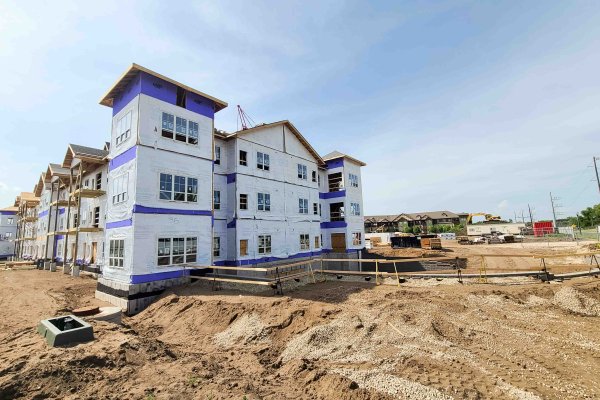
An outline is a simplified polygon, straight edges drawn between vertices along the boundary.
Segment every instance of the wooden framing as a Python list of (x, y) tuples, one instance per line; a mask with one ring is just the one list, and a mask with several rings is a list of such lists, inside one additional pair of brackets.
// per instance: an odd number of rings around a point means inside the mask
[(106, 191), (102, 190), (91, 189), (85, 188), (80, 188), (69, 194), (72, 196), (79, 198), (96, 198), (102, 196), (106, 194)]

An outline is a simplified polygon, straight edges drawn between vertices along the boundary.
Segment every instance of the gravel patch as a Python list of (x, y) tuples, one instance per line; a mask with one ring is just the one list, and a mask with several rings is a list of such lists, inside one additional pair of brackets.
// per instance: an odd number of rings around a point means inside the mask
[(331, 372), (337, 373), (355, 381), (361, 388), (370, 389), (396, 396), (401, 396), (412, 399), (452, 400), (454, 398), (447, 395), (434, 388), (423, 385), (417, 382), (412, 381), (389, 374), (378, 372), (380, 371), (356, 371), (348, 369), (335, 369)]
[(268, 334), (265, 329), (265, 326), (259, 317), (255, 314), (245, 314), (237, 319), (222, 332), (214, 335), (214, 343), (221, 346), (229, 347), (241, 341), (245, 344), (252, 343), (263, 342), (268, 341)]
[(575, 313), (588, 316), (600, 316), (600, 305), (597, 301), (582, 294), (572, 287), (564, 287), (555, 293), (553, 300), (553, 303), (563, 309)]

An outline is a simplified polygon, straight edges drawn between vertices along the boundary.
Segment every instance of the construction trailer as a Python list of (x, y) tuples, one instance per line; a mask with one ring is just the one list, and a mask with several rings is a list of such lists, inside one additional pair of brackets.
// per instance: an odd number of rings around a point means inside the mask
[(25, 233), (30, 248), (20, 254), (63, 264), (65, 272), (87, 269), (100, 274), (96, 296), (119, 306), (131, 314), (140, 311), (167, 287), (188, 282), (191, 274), (202, 273), (208, 266), (264, 266), (321, 256), (356, 258), (364, 245), (361, 169), (366, 164), (346, 154), (333, 152), (321, 157), (291, 122), (283, 121), (250, 127), (231, 133), (215, 130), (214, 118), (228, 103), (140, 66), (133, 64), (102, 97), (100, 103), (113, 109), (111, 140), (98, 149), (70, 144), (61, 164), (49, 164), (31, 196), (38, 203), (32, 204), (33, 228), (37, 234)]

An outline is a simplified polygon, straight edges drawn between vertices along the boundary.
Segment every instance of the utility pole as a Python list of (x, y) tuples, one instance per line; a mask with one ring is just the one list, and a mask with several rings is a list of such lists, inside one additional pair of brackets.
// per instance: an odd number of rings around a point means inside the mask
[[(597, 158), (597, 157), (594, 156), (593, 158), (594, 166), (597, 182), (598, 188), (600, 193), (600, 179), (596, 162)], [(599, 157), (598, 159), (600, 159)]]
[(550, 197), (552, 209), (553, 215), (553, 219), (554, 229), (558, 228), (557, 227), (556, 215), (554, 202), (555, 198), (553, 197), (551, 191), (550, 193)]
[(531, 226), (533, 227), (533, 220), (531, 208), (529, 204), (528, 205), (529, 214)]

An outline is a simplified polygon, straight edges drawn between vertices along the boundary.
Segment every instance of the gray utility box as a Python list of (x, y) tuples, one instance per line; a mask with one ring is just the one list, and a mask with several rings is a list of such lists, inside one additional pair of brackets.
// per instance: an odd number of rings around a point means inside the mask
[(37, 330), (46, 340), (48, 344), (53, 347), (65, 345), (72, 343), (92, 341), (94, 338), (92, 325), (73, 315), (68, 315), (44, 320), (39, 323)]

